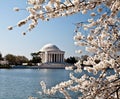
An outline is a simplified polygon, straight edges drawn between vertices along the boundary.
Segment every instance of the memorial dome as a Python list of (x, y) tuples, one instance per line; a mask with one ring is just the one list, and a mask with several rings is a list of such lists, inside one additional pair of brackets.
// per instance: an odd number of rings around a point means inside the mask
[(49, 51), (60, 51), (60, 49), (55, 45), (51, 44), (47, 44), (43, 46), (40, 51), (44, 51), (42, 52)]

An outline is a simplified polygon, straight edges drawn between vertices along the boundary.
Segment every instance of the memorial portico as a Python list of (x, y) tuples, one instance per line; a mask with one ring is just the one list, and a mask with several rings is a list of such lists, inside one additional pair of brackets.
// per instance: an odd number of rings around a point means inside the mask
[(39, 54), (42, 60), (42, 63), (63, 63), (64, 61), (64, 54), (65, 52), (60, 50), (56, 45), (50, 44), (48, 44), (44, 46), (43, 47), (39, 52)]

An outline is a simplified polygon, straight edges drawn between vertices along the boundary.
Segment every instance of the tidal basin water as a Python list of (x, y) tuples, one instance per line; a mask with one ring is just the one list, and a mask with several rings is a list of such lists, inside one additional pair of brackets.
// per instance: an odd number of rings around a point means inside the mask
[[(53, 86), (62, 81), (67, 81), (69, 79), (69, 75), (70, 71), (67, 71), (63, 69), (0, 69), (0, 99), (28, 99), (29, 96), (39, 97), (39, 99), (43, 99), (41, 97), (37, 92), (41, 90), (40, 81), (45, 81), (47, 86), (47, 88), (49, 88)], [(108, 75), (114, 74), (113, 70), (108, 70)], [(78, 76), (85, 74), (83, 73), (87, 73), (88, 74), (86, 71), (84, 71)], [(89, 74), (90, 75), (88, 76), (93, 76), (93, 74)], [(72, 99), (76, 99), (75, 97)], [(98, 75), (100, 74), (99, 72)], [(47, 99), (49, 98), (44, 98)], [(73, 96), (75, 96), (74, 94)], [(97, 78), (97, 75), (96, 76)]]
[(28, 96), (40, 97), (41, 96), (37, 93), (40, 89), (41, 91), (40, 81), (42, 81), (42, 80), (46, 82), (48, 88), (55, 85), (60, 82), (65, 80), (69, 79), (69, 71), (67, 71), (63, 69), (38, 69), (40, 70), (36, 69), (0, 69), (0, 99), (28, 99)]

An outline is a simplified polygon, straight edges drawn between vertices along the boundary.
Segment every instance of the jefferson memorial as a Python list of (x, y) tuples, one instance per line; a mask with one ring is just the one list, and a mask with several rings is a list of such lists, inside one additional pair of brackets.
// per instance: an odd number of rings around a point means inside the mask
[(41, 57), (42, 61), (42, 63), (64, 63), (64, 54), (65, 52), (59, 49), (56, 45), (51, 44), (47, 44), (45, 45), (41, 48), (39, 52), (39, 56)]

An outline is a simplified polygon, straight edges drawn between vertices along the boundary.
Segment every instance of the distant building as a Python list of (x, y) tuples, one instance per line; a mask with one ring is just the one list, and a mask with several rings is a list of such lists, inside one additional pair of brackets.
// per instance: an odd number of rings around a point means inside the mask
[(4, 65), (8, 64), (8, 61), (6, 60), (0, 60), (0, 65)]
[(50, 44), (46, 44), (48, 45), (45, 45), (41, 48), (39, 52), (39, 56), (41, 57), (42, 61), (42, 63), (63, 63), (64, 61), (64, 54), (65, 52), (60, 50), (56, 45)]
[(4, 65), (8, 64), (8, 61), (6, 60), (2, 57), (2, 53), (0, 51), (0, 65)]

